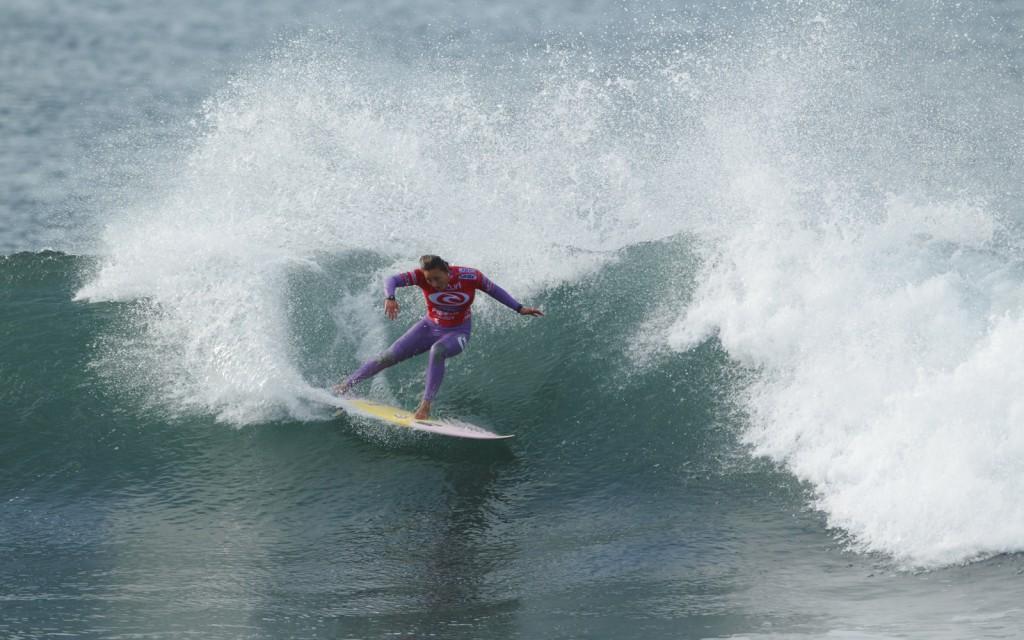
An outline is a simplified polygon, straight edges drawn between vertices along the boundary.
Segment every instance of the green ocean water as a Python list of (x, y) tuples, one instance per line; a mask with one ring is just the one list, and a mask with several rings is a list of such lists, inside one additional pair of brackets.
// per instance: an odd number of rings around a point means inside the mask
[[(678, 395), (670, 378), (619, 380), (602, 377), (602, 359), (621, 356), (621, 336), (605, 335), (611, 354), (581, 349), (597, 336), (559, 320), (585, 314), (587, 324), (602, 320), (586, 311), (584, 287), (554, 292), (543, 302), (550, 312), (543, 324), (490, 329), (480, 321), (473, 350), (451, 367), (443, 411), (487, 417), (498, 427), (518, 435), (510, 447), (414, 436), (344, 419), (300, 423), (283, 420), (237, 430), (200, 416), (169, 416), (147, 406), (90, 367), (95, 349), (132, 305), (71, 303), (70, 295), (90, 261), (57, 253), (18, 254), (4, 259), (4, 354), (4, 405), (15, 408), (5, 426), (4, 467), (11, 471), (4, 533), (13, 584), (5, 605), (5, 626), (17, 636), (45, 635), (48, 626), (83, 633), (129, 635), (134, 632), (221, 637), (322, 632), (352, 637), (393, 632), (461, 637), (518, 635), (522, 609), (547, 600), (534, 584), (600, 595), (609, 581), (628, 591), (692, 570), (724, 581), (734, 572), (692, 552), (702, 541), (730, 556), (735, 514), (707, 512), (694, 521), (683, 514), (708, 502), (713, 485), (724, 482), (749, 509), (754, 486), (781, 482), (773, 473), (730, 462), (736, 446), (724, 425), (709, 429), (715, 399)], [(718, 376), (724, 357), (709, 350), (682, 362), (689, 375)], [(422, 379), (422, 361), (397, 370), (397, 387), (413, 392)], [(307, 304), (330, 283), (297, 280), (297, 297)], [(679, 556), (666, 566), (659, 545), (679, 546)], [(547, 358), (536, 358), (523, 345), (546, 345)], [(630, 609), (611, 597), (593, 608)], [(308, 352), (327, 349), (313, 330)], [(695, 502), (669, 518), (666, 506)], [(544, 614), (558, 620), (565, 602)], [(310, 313), (295, 318), (317, 327)], [(669, 405), (656, 399), (667, 394), (678, 400)], [(566, 618), (566, 634), (581, 631)]]
[[(505, 325), (478, 320), (473, 348), (451, 364), (441, 411), (481, 419), (517, 437), (507, 446), (411, 435), (344, 418), (298, 422), (281, 418), (236, 429), (201, 415), (168, 415), (93, 368), (98, 344), (120, 330), (131, 304), (73, 302), (70, 295), (95, 261), (57, 253), (16, 254), (3, 259), (4, 516), (2, 533), (5, 581), (2, 629), (9, 638), (35, 638), (63, 633), (84, 637), (402, 637), (499, 638), (807, 636), (885, 627), (909, 614), (916, 620), (908, 635), (953, 637), (1000, 621), (968, 620), (952, 625), (942, 611), (1004, 582), (1007, 606), (1022, 568), (1014, 558), (923, 574), (901, 572), (884, 559), (847, 552), (818, 512), (806, 508), (806, 488), (772, 466), (745, 456), (727, 394), (735, 370), (715, 344), (662, 360), (635, 376), (610, 377), (608, 362), (621, 359), (629, 336), (613, 323), (622, 282), (680, 250), (680, 246), (638, 247), (600, 275), (541, 296), (545, 319)], [(295, 278), (295, 294), (305, 312), (293, 316), (308, 353), (326, 349), (309, 303), (332, 284), (327, 272), (316, 282)], [(388, 375), (399, 396), (415, 397), (425, 363), (412, 360)], [(593, 301), (594, 292), (613, 303), (602, 310)], [(338, 366), (324, 357), (320, 375)], [(349, 261), (337, 278), (353, 277)]]

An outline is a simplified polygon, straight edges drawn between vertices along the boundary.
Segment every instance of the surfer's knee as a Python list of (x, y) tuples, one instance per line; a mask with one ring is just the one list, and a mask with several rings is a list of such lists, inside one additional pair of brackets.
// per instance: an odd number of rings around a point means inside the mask
[(441, 341), (440, 341), (433, 344), (430, 350), (430, 354), (431, 358), (444, 358), (448, 355), (448, 350), (445, 344)]
[(456, 337), (448, 337), (435, 343), (431, 348), (431, 357), (451, 358), (457, 356), (464, 350), (467, 340), (466, 336), (458, 336)]
[(388, 350), (379, 355), (377, 359), (377, 364), (382, 367), (390, 367), (398, 362), (397, 358), (392, 351)]

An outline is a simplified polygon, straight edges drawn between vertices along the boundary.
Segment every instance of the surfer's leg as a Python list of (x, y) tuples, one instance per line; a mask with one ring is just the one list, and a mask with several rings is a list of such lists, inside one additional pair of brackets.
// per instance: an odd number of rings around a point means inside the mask
[(378, 356), (364, 363), (342, 383), (333, 388), (336, 393), (343, 394), (356, 384), (375, 375), (384, 369), (428, 350), (434, 341), (433, 328), (426, 320), (420, 320), (410, 328), (387, 349)]
[(426, 384), (423, 399), (426, 403), (432, 402), (443, 380), (445, 371), (445, 362), (447, 358), (455, 357), (463, 351), (470, 337), (469, 332), (449, 332), (435, 342), (430, 348), (430, 353), (426, 379)]

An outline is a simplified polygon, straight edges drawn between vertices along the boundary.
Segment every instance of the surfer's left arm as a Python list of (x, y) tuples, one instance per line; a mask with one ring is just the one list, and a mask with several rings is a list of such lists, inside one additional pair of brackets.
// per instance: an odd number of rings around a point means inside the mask
[(513, 310), (521, 315), (540, 316), (544, 315), (539, 309), (525, 306), (518, 302), (505, 290), (479, 272), (480, 284), (479, 288), (496, 300)]

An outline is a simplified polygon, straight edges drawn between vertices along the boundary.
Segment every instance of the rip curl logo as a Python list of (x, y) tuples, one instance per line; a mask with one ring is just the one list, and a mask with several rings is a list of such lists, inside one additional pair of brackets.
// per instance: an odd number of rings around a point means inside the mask
[(468, 294), (460, 292), (440, 292), (436, 293), (430, 294), (429, 299), (434, 303), (440, 305), (453, 306), (457, 306), (466, 304), (470, 298)]

